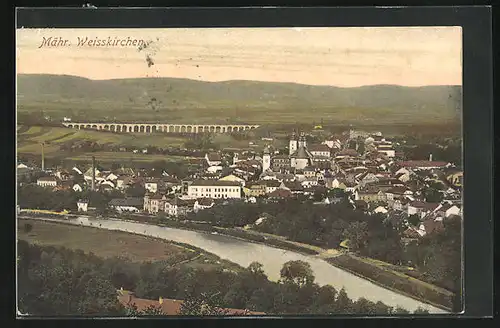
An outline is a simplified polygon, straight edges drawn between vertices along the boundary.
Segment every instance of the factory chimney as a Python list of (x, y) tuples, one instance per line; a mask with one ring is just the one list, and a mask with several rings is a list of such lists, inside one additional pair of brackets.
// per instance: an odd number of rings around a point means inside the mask
[(44, 144), (42, 141), (41, 146), (41, 170), (44, 171), (45, 171), (44, 153)]
[(92, 181), (91, 190), (94, 191), (95, 191), (95, 156), (92, 156)]

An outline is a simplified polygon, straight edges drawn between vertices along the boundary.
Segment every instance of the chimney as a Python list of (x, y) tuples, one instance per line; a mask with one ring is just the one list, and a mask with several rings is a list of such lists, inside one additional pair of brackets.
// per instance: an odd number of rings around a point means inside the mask
[(41, 146), (41, 167), (42, 171), (45, 171), (44, 155), (44, 144), (42, 141)]
[(91, 187), (92, 191), (95, 191), (95, 156), (92, 156), (92, 185)]
[(430, 161), (434, 160), (432, 158), (432, 154), (430, 154), (429, 157), (429, 161)]

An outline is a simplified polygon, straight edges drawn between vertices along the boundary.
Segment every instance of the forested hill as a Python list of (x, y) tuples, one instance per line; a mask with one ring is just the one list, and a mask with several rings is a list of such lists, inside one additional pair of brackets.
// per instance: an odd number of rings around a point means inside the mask
[(351, 122), (368, 121), (372, 123), (398, 122), (435, 122), (435, 120), (454, 121), (459, 120), (461, 111), (461, 86), (441, 86), (407, 87), (391, 85), (379, 85), (351, 88), (252, 81), (239, 81), (207, 82), (174, 78), (147, 78), (104, 80), (91, 80), (81, 77), (61, 75), (43, 75), (19, 74), (17, 78), (18, 106), (20, 111), (31, 111), (44, 110), (58, 116), (63, 109), (74, 116), (82, 115), (86, 112), (101, 118), (112, 117), (132, 117), (144, 120), (168, 119), (172, 121), (187, 117), (198, 120), (214, 118), (229, 120), (243, 120), (262, 123), (272, 121), (293, 122), (316, 119)]

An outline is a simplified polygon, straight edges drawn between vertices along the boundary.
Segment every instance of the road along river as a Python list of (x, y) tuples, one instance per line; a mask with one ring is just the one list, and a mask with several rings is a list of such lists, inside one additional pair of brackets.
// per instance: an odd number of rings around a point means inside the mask
[(124, 231), (189, 244), (207, 251), (227, 260), (245, 267), (254, 261), (261, 263), (265, 272), (270, 280), (278, 281), (280, 270), (286, 261), (301, 260), (309, 263), (314, 273), (316, 282), (320, 285), (331, 285), (338, 290), (344, 287), (350, 298), (355, 299), (362, 297), (374, 302), (380, 301), (389, 306), (395, 307), (399, 306), (412, 312), (420, 307), (436, 314), (448, 313), (446, 311), (386, 289), (334, 266), (317, 257), (310, 255), (305, 255), (268, 246), (244, 241), (232, 237), (158, 226), (153, 225), (113, 219), (90, 219), (86, 217), (80, 217), (65, 220), (41, 218), (41, 220), (69, 223), (78, 225), (95, 227), (104, 229)]

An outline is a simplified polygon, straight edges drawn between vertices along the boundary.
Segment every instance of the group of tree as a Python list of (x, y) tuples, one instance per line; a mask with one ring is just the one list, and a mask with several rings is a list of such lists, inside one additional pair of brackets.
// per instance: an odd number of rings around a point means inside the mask
[(461, 166), (462, 160), (462, 145), (461, 140), (444, 140), (441, 138), (435, 142), (429, 141), (414, 141), (418, 144), (408, 144), (401, 146), (399, 150), (404, 153), (407, 160), (428, 160), (432, 153), (432, 160), (437, 161), (442, 161), (452, 163), (458, 166)]
[[(163, 314), (159, 307), (153, 307), (140, 311), (134, 306), (124, 307), (119, 304), (117, 290), (123, 288), (135, 292), (136, 297), (148, 299), (168, 298), (184, 300), (180, 311), (180, 315), (224, 315), (227, 308), (244, 309), (272, 314), (385, 314), (409, 313), (403, 309), (399, 308), (394, 309), (380, 302), (375, 303), (362, 298), (355, 301), (350, 299), (344, 289), (338, 290), (329, 285), (321, 286), (315, 283), (315, 277), (308, 263), (300, 261), (293, 261), (285, 263), (280, 273), (281, 279), (277, 282), (273, 282), (268, 279), (261, 264), (255, 262), (237, 272), (229, 272), (221, 269), (205, 270), (177, 264), (173, 261), (136, 263), (123, 258), (100, 258), (92, 254), (86, 254), (80, 250), (73, 251), (65, 248), (31, 245), (24, 241), (18, 241), (18, 282), (19, 308), (21, 312), (36, 315), (97, 315), (101, 316), (140, 315), (159, 315)], [(418, 313), (426, 312), (418, 309)]]
[[(18, 186), (18, 204), (21, 208), (30, 209), (39, 209), (55, 211), (62, 211), (64, 210), (73, 211), (77, 210), (77, 202), (81, 199), (86, 199), (92, 207), (95, 207), (98, 214), (105, 214), (109, 209), (108, 204), (112, 198), (122, 198), (127, 195), (134, 196), (135, 189), (132, 189), (129, 193), (125, 195), (118, 191), (106, 192), (107, 193), (88, 190), (81, 192), (75, 192), (72, 190), (67, 190), (49, 191), (45, 188), (37, 185), (29, 184)], [(140, 189), (137, 193), (141, 193)]]

